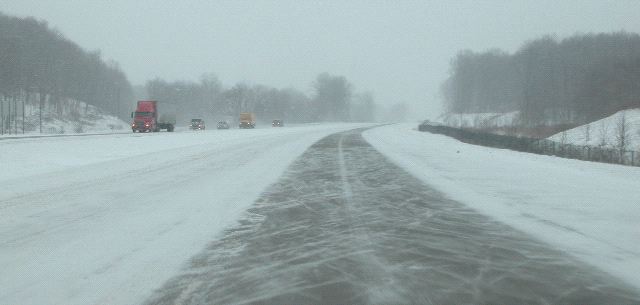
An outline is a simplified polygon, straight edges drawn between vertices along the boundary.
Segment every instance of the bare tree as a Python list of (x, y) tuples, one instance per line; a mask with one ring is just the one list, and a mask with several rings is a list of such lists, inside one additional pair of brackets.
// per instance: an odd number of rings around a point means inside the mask
[(473, 128), (478, 129), (481, 127), (482, 119), (480, 116), (480, 114), (476, 113), (473, 118)]
[(599, 132), (600, 139), (599, 146), (604, 147), (606, 147), (608, 143), (607, 141), (608, 137), (608, 131), (609, 127), (608, 124), (606, 124), (604, 120), (602, 120), (600, 125)]
[(336, 121), (350, 121), (349, 114), (350, 105), (353, 93), (353, 87), (344, 76), (334, 76), (328, 73), (323, 73), (318, 75), (313, 85), (315, 92), (313, 100), (314, 105), (315, 105), (319, 120)]
[(583, 129), (584, 135), (584, 145), (587, 146), (589, 145), (591, 138), (591, 133), (590, 128), (591, 130), (591, 126), (590, 124), (586, 124)]
[(618, 117), (616, 124), (616, 148), (620, 151), (621, 159), (627, 149), (630, 135), (629, 130), (628, 122), (626, 119), (626, 112), (621, 112)]
[(560, 140), (560, 144), (564, 147), (567, 143), (568, 141), (567, 132), (565, 131), (564, 130), (561, 134)]

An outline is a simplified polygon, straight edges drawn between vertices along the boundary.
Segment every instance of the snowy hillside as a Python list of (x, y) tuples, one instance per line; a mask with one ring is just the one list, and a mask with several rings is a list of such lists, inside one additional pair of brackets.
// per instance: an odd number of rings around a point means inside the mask
[[(69, 101), (57, 109), (48, 105), (44, 108), (42, 120), (42, 134), (64, 134), (91, 133), (124, 132), (129, 131), (129, 124), (121, 120), (114, 116), (106, 114), (96, 107), (81, 102)], [(25, 104), (24, 113), (24, 134), (40, 134), (40, 121), (39, 108), (37, 104)], [(5, 115), (4, 122), (4, 136), (10, 136), (16, 134), (23, 135), (22, 112), (22, 105), (18, 102), (17, 118), (12, 116), (11, 119), (7, 114), (7, 105), (4, 106)]]
[(436, 120), (448, 126), (455, 127), (463, 127), (486, 128), (505, 127), (517, 125), (517, 122), (519, 118), (519, 114), (518, 110), (513, 112), (503, 113), (468, 113), (464, 114), (452, 113), (442, 115)]
[(608, 117), (554, 135), (548, 138), (555, 142), (578, 145), (601, 146), (612, 148), (618, 148), (620, 136), (624, 133), (626, 140), (626, 150), (631, 150), (636, 151), (640, 150), (640, 109), (631, 109), (618, 112)]

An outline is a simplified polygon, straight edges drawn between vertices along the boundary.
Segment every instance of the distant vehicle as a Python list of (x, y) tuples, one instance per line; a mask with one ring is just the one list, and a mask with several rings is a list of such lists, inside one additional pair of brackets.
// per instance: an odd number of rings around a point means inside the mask
[(255, 113), (244, 112), (240, 114), (240, 119), (239, 128), (245, 129), (248, 128), (255, 128), (256, 122)]
[(441, 123), (433, 122), (429, 120), (425, 120), (420, 124), (418, 126), (418, 130), (421, 131), (427, 131), (435, 127), (445, 127)]
[(219, 121), (217, 125), (217, 129), (229, 129), (230, 127), (228, 123), (229, 122), (223, 121)]
[(281, 120), (273, 120), (272, 123), (272, 127), (283, 127), (284, 125), (283, 121)]
[(131, 126), (133, 132), (157, 132), (164, 128), (169, 132), (173, 132), (175, 127), (176, 120), (174, 114), (164, 114), (158, 118), (158, 105), (157, 101), (149, 100), (144, 101), (138, 101), (136, 111), (131, 113), (133, 120)]
[(418, 125), (418, 130), (421, 131), (426, 131), (428, 130), (428, 126), (429, 126), (431, 122), (428, 120), (423, 121), (421, 124)]
[(205, 130), (205, 124), (204, 120), (200, 119), (193, 119), (191, 120), (190, 129), (195, 130)]

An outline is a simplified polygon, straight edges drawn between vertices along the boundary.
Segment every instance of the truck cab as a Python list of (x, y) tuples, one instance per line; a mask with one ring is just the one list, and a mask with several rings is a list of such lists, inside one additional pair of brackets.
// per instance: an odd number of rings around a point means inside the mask
[(157, 131), (157, 113), (156, 108), (155, 101), (138, 101), (136, 111), (132, 115), (133, 119), (132, 126), (132, 130), (135, 134), (135, 132), (146, 132)]
[(166, 129), (170, 132), (174, 131), (175, 117), (170, 115), (166, 115), (159, 120), (158, 117), (158, 112), (157, 101), (138, 101), (136, 111), (131, 114), (133, 121), (131, 125), (133, 132), (157, 132), (161, 129)]

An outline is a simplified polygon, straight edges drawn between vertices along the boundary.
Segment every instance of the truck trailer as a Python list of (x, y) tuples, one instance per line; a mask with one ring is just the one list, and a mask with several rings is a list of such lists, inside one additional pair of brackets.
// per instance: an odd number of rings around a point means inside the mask
[(254, 113), (244, 112), (240, 113), (239, 122), (239, 128), (243, 129), (248, 128), (255, 128), (256, 122), (256, 118)]

